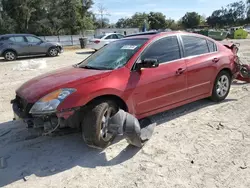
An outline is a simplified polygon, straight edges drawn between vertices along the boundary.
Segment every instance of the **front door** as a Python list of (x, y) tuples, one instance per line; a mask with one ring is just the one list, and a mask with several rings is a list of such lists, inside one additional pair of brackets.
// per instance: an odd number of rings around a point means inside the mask
[(214, 44), (202, 37), (191, 36), (187, 35), (183, 35), (182, 38), (185, 54), (187, 66), (187, 80), (188, 94), (188, 98), (192, 98), (200, 96), (206, 94), (208, 94), (213, 86), (212, 80), (217, 71), (216, 64), (219, 60), (216, 45)]
[(26, 38), (28, 42), (30, 49), (30, 51), (29, 49), (31, 56), (33, 53), (33, 55), (46, 53), (46, 49), (44, 45), (43, 46), (43, 41), (40, 39), (36, 37), (32, 36), (26, 36)]
[(141, 55), (140, 59), (152, 58), (158, 60), (160, 64), (158, 68), (150, 68), (144, 69), (140, 71), (135, 71), (131, 72), (131, 83), (128, 85), (133, 85), (134, 83), (135, 89), (133, 95), (134, 108), (136, 115), (140, 115), (152, 111), (177, 103), (186, 99), (186, 94), (187, 86), (186, 84), (187, 78), (185, 70), (186, 70), (186, 65), (185, 60), (181, 60), (181, 54), (179, 44), (176, 36), (169, 36), (164, 38), (163, 38), (156, 41), (147, 48)]

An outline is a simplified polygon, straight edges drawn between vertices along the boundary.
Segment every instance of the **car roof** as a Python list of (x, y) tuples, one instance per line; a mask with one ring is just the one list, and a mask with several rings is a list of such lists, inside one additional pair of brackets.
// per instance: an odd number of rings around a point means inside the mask
[(164, 36), (171, 35), (184, 34), (200, 37), (207, 38), (209, 38), (205, 36), (200, 34), (190, 32), (182, 31), (166, 31), (168, 32), (164, 31), (163, 32), (161, 31), (156, 31), (152, 32), (143, 32), (135, 34), (125, 36), (124, 40), (128, 39), (132, 39), (141, 38), (148, 39), (148, 40), (159, 37)]
[(35, 36), (32, 34), (7, 34), (3, 35), (0, 35), (0, 39), (2, 37), (9, 37), (22, 36)]

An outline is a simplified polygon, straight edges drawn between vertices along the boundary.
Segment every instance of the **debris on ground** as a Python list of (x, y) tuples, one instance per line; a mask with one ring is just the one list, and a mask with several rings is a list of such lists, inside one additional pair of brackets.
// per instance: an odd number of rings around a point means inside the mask
[(37, 59), (33, 60), (29, 60), (21, 61), (20, 64), (19, 64), (15, 67), (12, 69), (15, 70), (20, 71), (35, 70), (45, 69), (47, 66), (46, 60), (42, 59)]

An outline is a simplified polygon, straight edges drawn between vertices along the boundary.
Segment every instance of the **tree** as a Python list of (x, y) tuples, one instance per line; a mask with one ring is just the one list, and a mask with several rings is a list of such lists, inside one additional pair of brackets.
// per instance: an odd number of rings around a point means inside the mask
[(107, 18), (103, 18), (101, 19), (102, 18), (98, 19), (95, 21), (95, 27), (98, 28), (108, 28), (110, 26), (109, 21), (109, 19)]
[(116, 27), (119, 28), (126, 28), (130, 27), (131, 23), (131, 19), (129, 18), (122, 18), (118, 20), (116, 24)]
[[(84, 29), (94, 29), (94, 24), (92, 14), (89, 10), (93, 4), (93, 0), (55, 0), (51, 1), (43, 0), (10, 0), (1, 0), (2, 4), (1, 3), (2, 11), (1, 15), (4, 15), (4, 23), (0, 23), (1, 29), (0, 28), (1, 33), (8, 33), (8, 29), (3, 31), (3, 27), (10, 27), (14, 28), (14, 33), (20, 33), (27, 32), (40, 35), (46, 35), (69, 34), (75, 34)], [(10, 24), (5, 22), (10, 20)]]
[(223, 25), (223, 11), (221, 10), (215, 10), (212, 14), (212, 15), (207, 18), (207, 22), (210, 26), (215, 27), (219, 27)]
[(155, 30), (161, 29), (165, 29), (166, 27), (166, 16), (159, 12), (150, 12), (148, 16), (148, 17), (147, 21), (148, 19), (150, 29), (157, 29)]
[(193, 28), (197, 27), (200, 23), (201, 16), (198, 13), (194, 12), (187, 12), (182, 18), (182, 23), (185, 28)]
[[(144, 13), (145, 12), (141, 13), (137, 12), (130, 18), (123, 18), (119, 19), (117, 23), (116, 22), (116, 27), (121, 28), (138, 28), (142, 29), (145, 23), (145, 22), (148, 23), (148, 18), (149, 20), (148, 14)], [(147, 24), (147, 29), (149, 29), (149, 25)]]
[(243, 1), (239, 1), (239, 2), (232, 3), (227, 5), (226, 8), (222, 7), (222, 8), (213, 12), (211, 16), (208, 17), (207, 22), (210, 26), (214, 27), (218, 27), (231, 26), (240, 25), (244, 23), (245, 21), (245, 15), (247, 11), (245, 3)]

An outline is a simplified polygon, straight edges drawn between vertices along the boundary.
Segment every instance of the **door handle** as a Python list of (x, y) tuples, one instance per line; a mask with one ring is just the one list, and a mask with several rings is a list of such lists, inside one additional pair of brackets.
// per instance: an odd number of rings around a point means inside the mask
[(180, 68), (176, 71), (176, 75), (179, 75), (183, 73), (183, 71), (184, 73), (186, 69), (182, 68)]
[(218, 58), (214, 58), (212, 61), (215, 63), (216, 63), (221, 59)]

